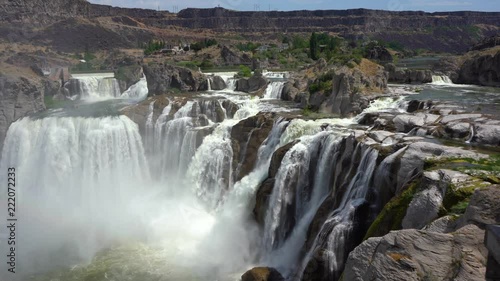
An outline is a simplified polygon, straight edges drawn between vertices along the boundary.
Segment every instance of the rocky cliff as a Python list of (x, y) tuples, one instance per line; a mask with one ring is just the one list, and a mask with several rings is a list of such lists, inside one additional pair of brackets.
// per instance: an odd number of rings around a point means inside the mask
[(45, 109), (44, 98), (45, 89), (39, 80), (28, 77), (14, 77), (2, 74), (0, 77), (0, 149), (2, 146), (8, 129), (11, 123), (25, 116)]
[[(386, 90), (388, 77), (387, 73), (382, 66), (365, 59), (358, 64), (351, 62), (351, 66), (344, 66), (335, 68), (313, 82), (312, 85), (319, 85), (320, 91), (311, 91), (309, 99), (309, 107), (314, 110), (324, 113), (331, 113), (343, 116), (349, 116), (355, 114), (359, 114), (369, 103), (370, 99), (380, 95)], [(331, 88), (328, 87), (330, 81), (321, 81), (331, 77)], [(323, 91), (321, 89), (323, 85), (327, 85)], [(326, 74), (327, 78), (323, 78)]]
[[(42, 27), (63, 20), (80, 18), (93, 21), (100, 18), (113, 17), (114, 25), (118, 24), (123, 28), (129, 25), (137, 28), (130, 30), (125, 29), (118, 32), (131, 33), (126, 36), (131, 43), (136, 43), (137, 39), (145, 39), (132, 32), (140, 29), (155, 33), (157, 28), (164, 28), (175, 26), (190, 29), (209, 29), (216, 32), (230, 32), (245, 33), (248, 40), (257, 39), (280, 32), (302, 32), (325, 31), (338, 33), (348, 39), (371, 38), (389, 41), (398, 41), (408, 48), (415, 49), (426, 49), (445, 52), (461, 52), (466, 50), (480, 38), (496, 35), (499, 31), (500, 13), (464, 12), (431, 13), (417, 12), (396, 12), (364, 9), (342, 10), (299, 11), (281, 12), (276, 11), (264, 12), (240, 12), (221, 8), (205, 9), (185, 9), (176, 14), (172, 14), (167, 11), (159, 11), (143, 9), (130, 9), (92, 4), (82, 0), (71, 1), (67, 0), (59, 0), (47, 2), (19, 0), (11, 1), (3, 0), (0, 4), (0, 21), (6, 23), (17, 22), (26, 24), (14, 27), (7, 25), (0, 27), (0, 33), (8, 34), (17, 33), (12, 31), (20, 29), (31, 32), (33, 26)], [(104, 27), (114, 29), (107, 22)]]
[(465, 60), (458, 72), (457, 83), (464, 84), (473, 84), (485, 86), (491, 86), (500, 87), (500, 47), (496, 47), (480, 53), (479, 54), (475, 54)]

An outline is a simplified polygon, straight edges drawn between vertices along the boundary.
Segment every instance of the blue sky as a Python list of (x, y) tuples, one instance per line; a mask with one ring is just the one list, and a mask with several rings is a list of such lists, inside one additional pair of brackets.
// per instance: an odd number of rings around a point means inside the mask
[(156, 9), (169, 10), (174, 10), (174, 6), (179, 10), (188, 7), (198, 7), (203, 8), (214, 7), (218, 5), (225, 8), (239, 10), (254, 10), (256, 6), (261, 10), (294, 10), (337, 9), (360, 8), (380, 9), (396, 11), (405, 10), (421, 10), (430, 12), (439, 11), (457, 11), (461, 10), (484, 11), (491, 11), (500, 12), (500, 0), (346, 0), (242, 0), (89, 0), (89, 2), (123, 7), (132, 7)]

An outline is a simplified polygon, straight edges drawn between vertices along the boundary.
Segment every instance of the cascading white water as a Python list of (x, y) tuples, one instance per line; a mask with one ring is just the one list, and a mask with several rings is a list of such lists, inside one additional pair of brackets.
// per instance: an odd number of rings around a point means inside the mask
[(355, 167), (356, 173), (343, 193), (338, 205), (330, 214), (318, 233), (314, 241), (313, 245), (303, 259), (298, 272), (302, 274), (308, 263), (314, 255), (316, 250), (321, 247), (326, 247), (327, 250), (323, 254), (328, 262), (328, 276), (324, 277), (330, 279), (343, 268), (345, 260), (345, 244), (349, 235), (353, 228), (354, 224), (354, 216), (358, 207), (367, 202), (366, 198), (377, 162), (378, 151), (374, 149), (365, 147), (361, 148), (359, 144), (356, 150), (363, 149), (361, 160), (359, 166)]
[[(17, 179), (18, 228), (17, 241), (19, 245), (17, 249), (18, 271), (24, 273), (43, 271), (62, 264), (69, 265), (85, 259), (89, 259), (100, 249), (117, 240), (144, 235), (140, 217), (130, 207), (131, 202), (141, 197), (139, 186), (145, 188), (149, 179), (149, 171), (137, 125), (125, 116), (100, 118), (59, 118), (53, 117), (36, 120), (25, 118), (12, 124), (5, 140), (0, 167), (5, 170), (9, 167), (15, 167)], [(4, 253), (6, 243), (2, 243), (1, 248)], [(5, 217), (5, 211), (2, 207), (1, 217)], [(0, 179), (5, 180), (3, 173)], [(5, 199), (4, 193), (0, 198)]]
[(120, 89), (118, 82), (114, 77), (114, 73), (106, 74), (94, 73), (96, 74), (73, 74), (72, 79), (76, 82), (69, 82), (69, 84), (77, 84), (77, 87), (69, 87), (70, 95), (73, 96), (78, 96), (82, 99), (107, 99), (120, 97), (121, 94)]
[(268, 99), (281, 99), (281, 97), (285, 82), (281, 81), (275, 81), (277, 82), (272, 82), (267, 86), (266, 91), (263, 98)]
[(211, 77), (208, 77), (207, 80), (208, 87), (207, 85), (208, 88), (208, 91), (212, 91), (211, 83), (212, 83)]
[(141, 100), (147, 97), (148, 93), (147, 81), (145, 76), (143, 76), (137, 83), (129, 87), (121, 96), (121, 98), (123, 98)]
[(432, 84), (439, 85), (452, 85), (453, 83), (449, 77), (444, 75), (433, 75), (432, 78)]
[(285, 79), (289, 77), (289, 73), (287, 72), (275, 72), (263, 71), (263, 76), (269, 78), (281, 79)]
[[(264, 238), (267, 252), (264, 263), (281, 269), (284, 274), (290, 274), (290, 265), (296, 264), (299, 258), (301, 247), (307, 236), (307, 230), (318, 209), (329, 193), (330, 183), (333, 176), (332, 170), (340, 153), (338, 145), (341, 136), (331, 131), (303, 138), (300, 143), (291, 148), (285, 157), (280, 168), (269, 204), (266, 220)], [(295, 191), (286, 185), (291, 176), (298, 169), (304, 174), (302, 181), (295, 184)], [(319, 154), (312, 182), (309, 182), (308, 169), (316, 154)], [(287, 227), (286, 219), (291, 216), (296, 223), (292, 231), (283, 228)], [(297, 154), (302, 154), (301, 161), (305, 159), (310, 161), (304, 163), (300, 162), (300, 166), (292, 162)], [(294, 212), (290, 214), (286, 207), (292, 205), (296, 206)], [(290, 234), (286, 239), (282, 236), (288, 232)], [(283, 204), (282, 200), (288, 200), (287, 204)]]

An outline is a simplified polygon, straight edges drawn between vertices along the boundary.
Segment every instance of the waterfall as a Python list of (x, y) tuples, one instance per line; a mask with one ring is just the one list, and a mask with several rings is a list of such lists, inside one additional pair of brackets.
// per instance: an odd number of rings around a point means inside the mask
[(74, 74), (73, 77), (65, 86), (69, 91), (71, 96), (77, 96), (81, 99), (108, 99), (113, 98), (120, 97), (121, 94), (119, 85), (117, 80), (113, 78), (113, 74), (101, 74), (97, 73), (95, 74)]
[(211, 82), (211, 77), (208, 77), (207, 79), (208, 91), (212, 91), (211, 84), (212, 80)]
[[(377, 163), (378, 151), (360, 144), (358, 144), (352, 156), (351, 163), (351, 170), (344, 174), (344, 176), (353, 174), (345, 188), (341, 185), (337, 186), (335, 192), (335, 197), (340, 196), (335, 207), (321, 227), (311, 247), (303, 260), (299, 269), (299, 275), (310, 270), (306, 267), (319, 250), (324, 260), (328, 260), (328, 272), (323, 273), (328, 280), (336, 280), (342, 271), (347, 254), (352, 250), (352, 246), (347, 245), (355, 225), (355, 215), (363, 205), (367, 204), (367, 196), (370, 189), (372, 180)], [(354, 157), (361, 153), (361, 158), (359, 165), (355, 165)]]
[(449, 77), (444, 75), (433, 75), (432, 78), (432, 84), (439, 85), (452, 85), (453, 83)]
[(121, 98), (134, 99), (141, 100), (147, 97), (148, 93), (147, 81), (145, 76), (143, 76), (137, 83), (129, 87), (121, 96)]
[(263, 71), (263, 76), (268, 78), (281, 79), (285, 79), (289, 77), (291, 75), (287, 72), (275, 72)]
[[(19, 245), (17, 251), (18, 271), (22, 273), (38, 272), (61, 265), (71, 265), (82, 260), (90, 260), (97, 251), (108, 246), (115, 241), (144, 235), (141, 217), (131, 207), (131, 203), (142, 196), (141, 191), (147, 189), (149, 178), (149, 171), (137, 125), (125, 116), (118, 117), (92, 118), (71, 117), (35, 119), (25, 118), (17, 121), (11, 125), (5, 140), (0, 167), (5, 170), (9, 167), (16, 167), (16, 197), (19, 209), (17, 213), (19, 231), (16, 238)], [(2, 208), (0, 216), (6, 218), (6, 209)], [(0, 192), (0, 199), (6, 196), (5, 189)], [(6, 183), (6, 174), (1, 174), (0, 179)], [(7, 252), (3, 242), (0, 250)]]
[(236, 89), (236, 82), (237, 80), (233, 77), (229, 77), (231, 78), (227, 78), (226, 83), (227, 86), (226, 89), (231, 91), (235, 91)]
[(281, 99), (281, 97), (285, 82), (281, 81), (277, 82), (272, 82), (267, 86), (266, 91), (263, 98), (268, 99)]
[(338, 156), (342, 152), (339, 145), (340, 135), (331, 131), (325, 131), (314, 135), (305, 137), (287, 152), (278, 171), (266, 214), (264, 234), (264, 244), (267, 254), (265, 262), (282, 269), (296, 263), (300, 253), (300, 245), (306, 239), (308, 227), (321, 204), (329, 193), (329, 187), (333, 177), (332, 170), (336, 163)]

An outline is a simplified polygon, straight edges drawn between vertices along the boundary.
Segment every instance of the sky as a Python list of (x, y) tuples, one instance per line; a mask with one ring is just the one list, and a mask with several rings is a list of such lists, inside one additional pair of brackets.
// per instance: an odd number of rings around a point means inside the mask
[(155, 9), (167, 10), (174, 12), (188, 7), (205, 8), (220, 6), (229, 9), (250, 11), (255, 10), (267, 11), (268, 10), (293, 10), (342, 9), (359, 8), (378, 9), (395, 11), (410, 10), (415, 10), (431, 12), (440, 11), (459, 11), (463, 10), (480, 11), (491, 11), (500, 12), (500, 0), (88, 0), (92, 3), (109, 5), (123, 7), (129, 7)]

